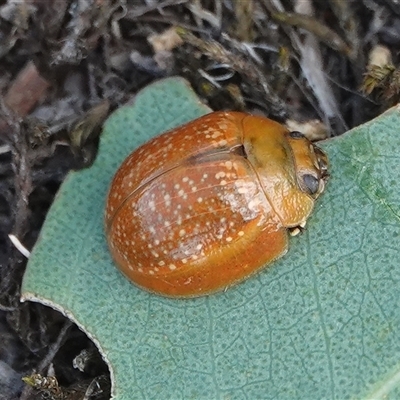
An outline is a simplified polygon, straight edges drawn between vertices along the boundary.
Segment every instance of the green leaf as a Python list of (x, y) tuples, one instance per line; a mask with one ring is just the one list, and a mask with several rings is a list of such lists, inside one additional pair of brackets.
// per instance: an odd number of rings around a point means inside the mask
[(92, 337), (109, 364), (113, 381), (113, 398), (120, 400), (145, 399), (289, 398), (293, 399), (398, 398), (400, 393), (400, 316), (399, 301), (400, 279), (400, 160), (399, 109), (393, 109), (376, 119), (322, 145), (329, 155), (331, 178), (303, 234), (291, 239), (289, 253), (260, 273), (228, 291), (202, 298), (185, 300), (164, 298), (144, 291), (129, 283), (114, 267), (108, 253), (103, 231), (103, 209), (108, 186), (119, 163), (131, 150), (158, 133), (208, 112), (182, 78), (171, 78), (152, 85), (137, 95), (134, 105), (120, 108), (106, 121), (98, 157), (91, 169), (70, 173), (49, 213), (39, 239), (32, 253), (23, 283), (23, 299), (43, 302), (65, 313)]

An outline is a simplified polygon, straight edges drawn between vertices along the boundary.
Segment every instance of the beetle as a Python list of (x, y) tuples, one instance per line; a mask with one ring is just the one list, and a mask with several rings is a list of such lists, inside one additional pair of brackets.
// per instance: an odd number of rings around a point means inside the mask
[(195, 297), (223, 290), (243, 280), (286, 253), (289, 233), (295, 234), (304, 227), (316, 200), (323, 191), (327, 177), (328, 160), (326, 154), (299, 132), (291, 132), (282, 125), (270, 119), (239, 112), (213, 112), (151, 139), (128, 156), (115, 174), (106, 200), (105, 223), (106, 236), (113, 260), (125, 276), (137, 285), (157, 294), (174, 297)]

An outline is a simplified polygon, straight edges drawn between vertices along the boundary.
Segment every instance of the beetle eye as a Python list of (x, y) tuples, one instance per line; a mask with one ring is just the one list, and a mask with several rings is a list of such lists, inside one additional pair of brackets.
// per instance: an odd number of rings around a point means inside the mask
[(306, 174), (302, 176), (303, 184), (304, 182), (304, 187), (309, 194), (312, 195), (318, 192), (319, 186), (319, 180), (314, 176), (310, 174)]
[(294, 139), (297, 139), (304, 138), (304, 136), (301, 132), (297, 131), (291, 131), (290, 133), (289, 131), (289, 136)]

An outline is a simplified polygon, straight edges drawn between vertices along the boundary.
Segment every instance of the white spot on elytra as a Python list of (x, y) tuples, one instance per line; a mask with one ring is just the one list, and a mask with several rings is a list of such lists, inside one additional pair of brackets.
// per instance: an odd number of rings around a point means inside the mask
[(225, 167), (229, 170), (231, 170), (233, 166), (233, 163), (230, 161), (226, 161), (225, 163)]
[(252, 199), (248, 204), (249, 209), (253, 209), (260, 205), (260, 200), (258, 199)]

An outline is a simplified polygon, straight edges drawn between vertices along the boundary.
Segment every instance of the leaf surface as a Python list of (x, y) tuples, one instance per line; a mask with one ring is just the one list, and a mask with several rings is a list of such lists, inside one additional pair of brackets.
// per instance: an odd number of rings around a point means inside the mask
[(106, 122), (97, 159), (90, 169), (71, 173), (63, 184), (49, 212), (38, 241), (31, 255), (23, 283), (23, 299), (43, 302), (61, 311), (75, 321), (95, 342), (108, 362), (112, 374), (114, 399), (123, 400), (159, 398), (170, 399), (222, 399), (289, 398), (293, 399), (396, 398), (400, 392), (400, 157), (399, 108), (393, 108), (378, 118), (341, 136), (321, 144), (329, 156), (331, 177), (326, 191), (318, 201), (304, 233), (290, 240), (289, 253), (262, 272), (225, 292), (197, 299), (181, 300), (163, 298), (146, 292), (129, 283), (114, 267), (108, 252), (103, 230), (103, 210), (109, 184), (119, 164), (131, 151), (154, 135), (208, 112), (183, 79), (170, 78), (153, 84), (138, 94), (134, 104), (120, 108)]

